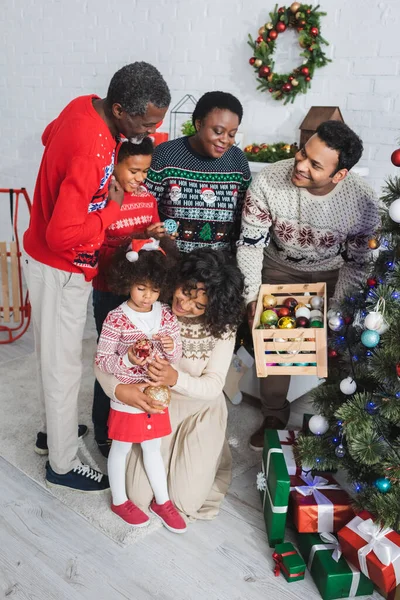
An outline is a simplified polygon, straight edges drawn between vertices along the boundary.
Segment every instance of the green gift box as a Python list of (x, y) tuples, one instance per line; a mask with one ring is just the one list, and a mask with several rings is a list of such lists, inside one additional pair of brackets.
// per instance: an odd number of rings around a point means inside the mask
[(262, 472), (257, 475), (257, 486), (260, 491), (263, 506), (263, 510), (269, 544), (272, 547), (284, 540), (287, 513), (290, 489), (290, 479), (287, 468), (277, 430), (265, 430), (263, 455)]
[(275, 550), (273, 554), (273, 558), (276, 564), (274, 572), (277, 577), (282, 572), (287, 582), (294, 582), (304, 579), (306, 566), (303, 559), (298, 553), (292, 543), (287, 542), (276, 545)]
[(374, 590), (374, 584), (356, 568), (349, 564), (341, 553), (340, 545), (335, 536), (329, 533), (312, 533), (310, 534), (298, 534), (297, 538), (299, 550), (304, 559), (323, 600), (335, 600), (341, 598), (347, 598), (372, 594)]

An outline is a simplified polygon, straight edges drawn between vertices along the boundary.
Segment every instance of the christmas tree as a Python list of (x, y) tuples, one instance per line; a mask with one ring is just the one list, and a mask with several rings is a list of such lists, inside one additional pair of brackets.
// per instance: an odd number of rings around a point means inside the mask
[[(299, 437), (298, 450), (300, 462), (318, 471), (344, 469), (353, 487), (356, 506), (371, 512), (385, 526), (400, 530), (400, 177), (388, 178), (383, 192), (381, 228), (376, 237), (368, 241), (370, 248), (379, 250), (371, 266), (371, 272), (362, 289), (355, 289), (337, 306), (328, 310), (329, 340), (329, 375), (325, 383), (313, 391), (314, 410), (321, 416), (315, 416), (312, 428), (316, 435), (304, 433)], [(400, 167), (400, 148), (392, 154), (392, 163)]]
[(199, 234), (199, 236), (202, 240), (207, 241), (211, 240), (212, 238), (212, 231), (209, 223), (206, 223), (201, 230)]

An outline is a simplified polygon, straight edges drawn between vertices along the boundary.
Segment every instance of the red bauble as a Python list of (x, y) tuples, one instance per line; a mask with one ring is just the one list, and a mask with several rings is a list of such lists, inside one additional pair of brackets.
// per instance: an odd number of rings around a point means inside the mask
[(308, 82), (312, 79), (310, 78), (312, 77), (308, 76), (304, 79)]
[(396, 371), (397, 377), (400, 377), (400, 363), (397, 363), (396, 366)]
[(310, 30), (311, 35), (315, 37), (319, 34), (319, 32), (318, 28), (314, 27), (313, 26)]
[(288, 77), (289, 81), (291, 81), (295, 78), (292, 76), (290, 76)]
[(152, 352), (153, 348), (153, 345), (151, 341), (147, 339), (143, 339), (136, 342), (134, 346), (134, 353), (138, 359), (148, 358)]
[(282, 87), (282, 91), (286, 93), (289, 93), (292, 89), (292, 87), (290, 83), (285, 83)]
[(375, 278), (371, 277), (367, 279), (367, 283), (368, 287), (372, 288), (376, 287), (377, 283), (377, 280)]
[(253, 57), (252, 56), (249, 60), (249, 64), (252, 65), (254, 65), (256, 59)]
[(309, 71), (308, 67), (302, 67), (300, 71), (301, 73), (302, 74), (306, 76), (309, 75)]
[(310, 327), (309, 326), (309, 320), (307, 317), (301, 316), (296, 318), (296, 323), (297, 327), (304, 328)]
[(285, 7), (281, 7), (278, 9), (278, 13), (280, 14), (283, 14), (285, 11)]
[(398, 149), (394, 151), (391, 156), (391, 161), (396, 167), (400, 167), (400, 149)]
[(252, 153), (257, 154), (260, 150), (261, 149), (257, 146), (253, 146)]
[(291, 297), (289, 297), (284, 300), (283, 305), (284, 306), (290, 309), (294, 309), (295, 306), (297, 306), (298, 302), (295, 298)]
[(273, 88), (269, 88), (269, 92), (272, 93), (274, 91)]
[(278, 36), (278, 34), (276, 30), (272, 30), (269, 32), (269, 36), (271, 40), (276, 40)]
[(286, 29), (286, 25), (282, 22), (278, 22), (276, 26), (276, 31), (279, 33), (283, 33)]
[(258, 36), (256, 40), (257, 43), (261, 43), (263, 41), (263, 37), (262, 36)]
[(267, 77), (270, 73), (270, 68), (267, 66), (261, 66), (258, 72), (260, 78), (261, 77)]
[(330, 348), (328, 351), (328, 357), (331, 358), (336, 358), (338, 355), (337, 351), (334, 349)]
[(344, 321), (346, 325), (348, 325), (352, 322), (352, 318), (350, 316), (346, 316), (345, 318), (344, 316)]
[(291, 314), (291, 312), (290, 308), (284, 306), (278, 309), (278, 314), (279, 318), (292, 315)]
[(309, 14), (311, 14), (311, 10), (309, 9), (307, 9), (306, 13)]

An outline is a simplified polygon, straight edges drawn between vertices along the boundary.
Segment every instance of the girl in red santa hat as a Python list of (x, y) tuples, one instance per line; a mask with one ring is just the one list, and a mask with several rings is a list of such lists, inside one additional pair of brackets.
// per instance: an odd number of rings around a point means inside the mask
[[(181, 358), (182, 350), (178, 323), (169, 306), (160, 302), (159, 297), (167, 294), (173, 260), (172, 252), (167, 255), (162, 247), (169, 242), (151, 239), (133, 240), (127, 250), (117, 251), (110, 272), (109, 281), (111, 289), (117, 294), (130, 296), (127, 300), (109, 313), (104, 322), (99, 340), (95, 362), (101, 371), (115, 375), (121, 383), (144, 383), (143, 388), (149, 386), (147, 366), (156, 355), (174, 364)], [(172, 433), (167, 405), (162, 414), (151, 414), (120, 402), (114, 397), (111, 402), (108, 424), (109, 437), (113, 440), (108, 460), (108, 472), (112, 497), (111, 510), (136, 528), (149, 524), (149, 517), (127, 498), (125, 483), (126, 460), (133, 444), (141, 444), (145, 470), (155, 496), (149, 510), (159, 517), (168, 529), (177, 533), (183, 533), (186, 529), (185, 522), (169, 499), (166, 474), (161, 454), (161, 438)]]

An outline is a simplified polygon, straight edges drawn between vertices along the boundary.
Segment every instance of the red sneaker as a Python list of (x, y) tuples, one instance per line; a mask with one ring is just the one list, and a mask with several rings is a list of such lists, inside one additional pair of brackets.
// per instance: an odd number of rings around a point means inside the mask
[(184, 520), (180, 515), (177, 510), (174, 506), (170, 500), (161, 505), (157, 504), (154, 499), (149, 508), (151, 512), (157, 516), (163, 523), (166, 528), (172, 532), (177, 533), (183, 533), (187, 530), (186, 524)]
[(135, 527), (143, 527), (149, 525), (149, 517), (131, 501), (127, 500), (126, 502), (121, 505), (117, 505), (111, 504), (111, 510), (120, 517), (124, 520), (131, 525)]

